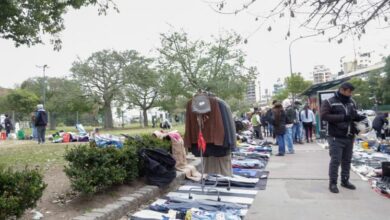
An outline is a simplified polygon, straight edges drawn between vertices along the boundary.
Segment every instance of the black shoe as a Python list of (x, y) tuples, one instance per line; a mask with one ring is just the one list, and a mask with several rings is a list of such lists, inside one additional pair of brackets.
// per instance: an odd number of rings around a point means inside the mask
[(349, 181), (345, 181), (341, 183), (341, 186), (351, 190), (355, 190), (356, 189), (355, 185), (351, 184)]
[(279, 153), (274, 156), (284, 156), (284, 154)]
[(337, 184), (332, 184), (332, 182), (329, 186), (329, 188), (330, 192), (335, 193), (339, 193), (339, 188), (338, 190)]

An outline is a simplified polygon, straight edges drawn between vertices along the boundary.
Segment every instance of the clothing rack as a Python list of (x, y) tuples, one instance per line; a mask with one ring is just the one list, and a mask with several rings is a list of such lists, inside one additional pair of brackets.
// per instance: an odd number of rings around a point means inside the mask
[[(198, 90), (198, 93), (193, 97), (202, 96), (195, 105), (197, 104), (200, 109), (192, 109), (192, 113), (196, 113), (197, 117), (197, 121), (199, 129), (199, 132), (202, 133), (203, 127), (204, 126), (203, 121), (203, 115), (208, 112), (211, 111), (210, 107), (210, 103), (209, 99), (210, 93), (205, 92), (201, 90)], [(216, 178), (216, 181), (214, 185), (210, 186), (207, 187), (205, 183), (204, 176), (204, 162), (203, 151), (204, 150), (200, 149), (201, 167), (201, 175), (200, 186), (196, 187), (191, 187), (189, 190), (189, 194), (188, 198), (193, 200), (193, 196), (191, 195), (192, 191), (195, 191), (196, 189), (200, 189), (203, 194), (206, 193), (213, 192), (217, 193), (217, 201), (221, 201), (220, 195), (220, 191), (217, 188), (218, 182), (218, 178)], [(227, 190), (230, 191), (230, 187), (231, 185), (230, 180), (226, 179), (228, 181), (228, 185)], [(198, 149), (202, 147), (198, 145)], [(194, 98), (193, 101), (194, 103)]]

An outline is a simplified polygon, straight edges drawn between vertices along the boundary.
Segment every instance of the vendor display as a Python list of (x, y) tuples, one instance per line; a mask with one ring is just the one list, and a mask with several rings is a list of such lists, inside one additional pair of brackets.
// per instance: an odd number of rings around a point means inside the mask
[(386, 197), (390, 198), (390, 154), (390, 141), (377, 136), (376, 132), (373, 130), (365, 134), (362, 134), (356, 139), (354, 149), (351, 166), (352, 170), (360, 176), (362, 180), (370, 182), (373, 189), (380, 194)]

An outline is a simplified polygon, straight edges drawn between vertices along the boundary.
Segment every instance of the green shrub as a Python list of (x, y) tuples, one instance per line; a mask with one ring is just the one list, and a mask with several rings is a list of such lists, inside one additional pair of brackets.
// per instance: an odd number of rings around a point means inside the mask
[(19, 217), (23, 214), (26, 209), (35, 207), (37, 202), (42, 196), (43, 192), (47, 185), (43, 181), (43, 175), (37, 170), (33, 170), (25, 169), (21, 171), (14, 171), (10, 169), (6, 169), (0, 168), (0, 219), (4, 219), (15, 216)]
[(132, 146), (136, 148), (138, 152), (141, 148), (151, 148), (153, 149), (157, 148), (164, 149), (168, 151), (170, 151), (171, 146), (171, 142), (166, 140), (162, 140), (155, 137), (151, 135), (143, 134), (145, 135), (135, 136), (128, 138), (127, 139), (125, 143), (126, 146)]
[[(153, 149), (159, 148), (160, 149), (164, 149), (168, 151), (170, 151), (171, 147), (171, 142), (167, 140), (162, 140), (155, 137), (155, 136), (144, 134), (145, 135), (138, 136), (134, 136), (127, 138), (124, 145), (127, 146), (131, 147), (136, 149), (138, 153), (140, 149), (144, 148)], [(144, 168), (143, 161), (139, 160), (137, 167), (138, 167), (138, 176), (144, 176)]]
[(130, 146), (126, 146), (120, 150), (113, 147), (101, 148), (97, 148), (86, 145), (81, 145), (70, 149), (66, 149), (65, 158), (69, 163), (65, 168), (64, 171), (69, 178), (73, 189), (86, 194), (90, 195), (103, 190), (114, 185), (134, 180), (138, 175), (138, 171), (137, 167), (138, 161), (138, 157), (135, 149)]

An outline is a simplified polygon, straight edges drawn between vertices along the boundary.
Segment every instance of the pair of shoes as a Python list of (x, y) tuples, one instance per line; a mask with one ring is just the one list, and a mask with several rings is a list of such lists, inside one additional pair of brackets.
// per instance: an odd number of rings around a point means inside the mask
[(311, 139), (310, 142), (313, 142), (313, 139)]
[(337, 185), (338, 184), (330, 183), (329, 188), (330, 192), (335, 193), (339, 193), (339, 189), (338, 189)]
[(303, 141), (301, 141), (297, 143), (301, 144), (305, 144), (304, 143)]
[(279, 153), (274, 156), (284, 156), (284, 154)]
[(340, 185), (345, 188), (352, 190), (355, 190), (356, 188), (357, 187), (348, 181), (342, 181)]
[(293, 151), (289, 151), (285, 153), (289, 154), (295, 154), (295, 153), (294, 149)]

